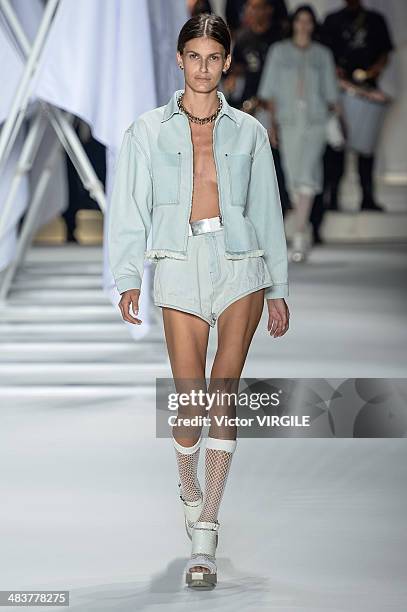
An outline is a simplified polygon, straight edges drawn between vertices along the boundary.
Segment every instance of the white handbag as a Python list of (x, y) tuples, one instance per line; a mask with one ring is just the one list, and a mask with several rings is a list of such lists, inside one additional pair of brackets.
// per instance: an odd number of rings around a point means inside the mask
[(327, 121), (326, 128), (326, 136), (328, 144), (334, 149), (339, 150), (343, 148), (345, 144), (345, 139), (340, 121), (336, 113), (331, 112)]

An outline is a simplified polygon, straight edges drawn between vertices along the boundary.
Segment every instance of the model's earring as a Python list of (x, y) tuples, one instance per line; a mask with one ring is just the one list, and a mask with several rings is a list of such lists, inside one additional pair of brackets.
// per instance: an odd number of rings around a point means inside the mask
[(181, 70), (183, 70), (183, 66), (180, 64), (179, 66)]

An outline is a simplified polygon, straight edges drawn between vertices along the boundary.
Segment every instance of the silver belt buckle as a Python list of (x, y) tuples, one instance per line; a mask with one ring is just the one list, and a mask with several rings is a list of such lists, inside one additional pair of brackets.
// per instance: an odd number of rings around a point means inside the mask
[(219, 230), (223, 228), (223, 225), (220, 217), (216, 215), (216, 217), (200, 219), (189, 223), (189, 235), (197, 235), (208, 232)]

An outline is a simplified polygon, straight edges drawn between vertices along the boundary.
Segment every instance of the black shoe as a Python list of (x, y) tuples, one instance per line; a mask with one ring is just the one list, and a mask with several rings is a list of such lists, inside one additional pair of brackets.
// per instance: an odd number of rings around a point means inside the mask
[(340, 209), (339, 209), (337, 201), (332, 200), (326, 205), (326, 209), (331, 211), (335, 211), (339, 212)]
[(313, 245), (324, 244), (325, 241), (322, 238), (319, 233), (314, 231), (313, 234)]
[(78, 243), (78, 241), (74, 234), (75, 233), (68, 232), (66, 236), (66, 242), (71, 242)]
[(382, 206), (372, 201), (367, 201), (369, 202), (362, 202), (360, 209), (361, 211), (365, 210), (381, 212), (385, 212), (385, 208)]
[(338, 204), (338, 186), (336, 185), (326, 189), (323, 193), (323, 198), (324, 208), (328, 210), (335, 211), (340, 211)]

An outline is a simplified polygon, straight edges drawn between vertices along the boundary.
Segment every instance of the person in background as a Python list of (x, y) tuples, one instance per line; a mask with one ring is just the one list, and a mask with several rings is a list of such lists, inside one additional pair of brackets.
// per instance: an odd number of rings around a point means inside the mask
[(286, 36), (289, 30), (289, 21), (288, 12), (285, 0), (268, 0), (269, 4), (273, 5), (273, 22), (278, 25), (280, 29), (283, 36)]
[(245, 19), (244, 17), (246, 0), (226, 0), (225, 12), (226, 20), (232, 36), (232, 40), (234, 40), (236, 33), (245, 23)]
[[(84, 209), (99, 210), (99, 206), (84, 186), (69, 156), (65, 152), (67, 167), (67, 171), (69, 191), (69, 204), (67, 209), (62, 213), (66, 226), (66, 242), (78, 242), (75, 232), (77, 220), (76, 215), (78, 211)], [(90, 160), (97, 176), (105, 188), (106, 172), (106, 153), (105, 146), (94, 138), (88, 124), (78, 117), (75, 117), (72, 125), (80, 140), (84, 149)]]
[[(237, 32), (242, 26), (248, 25), (246, 20), (245, 9), (246, 0), (226, 0), (226, 5), (225, 10), (226, 16), (226, 20), (231, 31), (233, 39), (234, 39)], [(274, 9), (273, 18), (275, 23), (280, 23), (284, 32), (288, 22), (288, 12), (286, 6), (285, 0), (272, 0), (273, 8)]]
[(282, 38), (280, 24), (274, 21), (274, 5), (268, 0), (247, 0), (245, 7), (245, 21), (247, 25), (242, 27), (236, 32), (232, 55), (232, 63), (228, 76), (223, 80), (223, 85), (228, 94), (235, 90), (237, 77), (244, 76), (244, 86), (238, 98), (234, 95), (234, 105), (241, 108), (246, 104), (251, 111), (256, 103), (255, 99), (269, 46)]
[(289, 37), (272, 45), (268, 52), (258, 91), (258, 97), (271, 114), (271, 124), (270, 133), (272, 145), (280, 148), (283, 169), (295, 215), (291, 258), (293, 262), (305, 261), (312, 244), (311, 229), (309, 221), (310, 211), (316, 194), (322, 191), (323, 171), (322, 160), (327, 140), (327, 123), (329, 112), (339, 114), (339, 88), (337, 83), (334, 59), (331, 50), (314, 39), (318, 24), (313, 8), (306, 4), (298, 7), (292, 15)]
[[(225, 93), (228, 97), (233, 96), (233, 105), (246, 112), (256, 115), (258, 110), (257, 92), (267, 53), (271, 45), (282, 38), (282, 28), (281, 21), (275, 21), (275, 2), (271, 0), (247, 0), (245, 7), (244, 21), (247, 25), (239, 28), (235, 35), (235, 39), (233, 47), (231, 67), (227, 77), (223, 79), (222, 86)], [(272, 148), (280, 192), (283, 214), (291, 207), (285, 185), (284, 176), (281, 166), (278, 149)], [(239, 76), (243, 78), (243, 88), (236, 94)], [(277, 4), (281, 10), (280, 0)], [(259, 115), (257, 118), (263, 123)]]
[[(389, 32), (385, 18), (379, 12), (367, 9), (362, 6), (361, 0), (346, 0), (346, 5), (343, 9), (327, 15), (322, 26), (322, 41), (330, 47), (334, 55), (338, 77), (356, 84), (363, 84), (372, 88), (377, 87), (377, 81), (388, 61), (389, 53), (394, 47)], [(338, 210), (338, 188), (344, 169), (344, 151), (334, 151), (331, 147), (327, 147), (326, 158), (327, 184), (328, 192), (325, 196), (326, 207), (332, 210)], [(358, 154), (358, 171), (363, 195), (360, 209), (365, 210), (384, 211), (383, 207), (375, 202), (373, 183), (374, 155), (366, 155)]]

